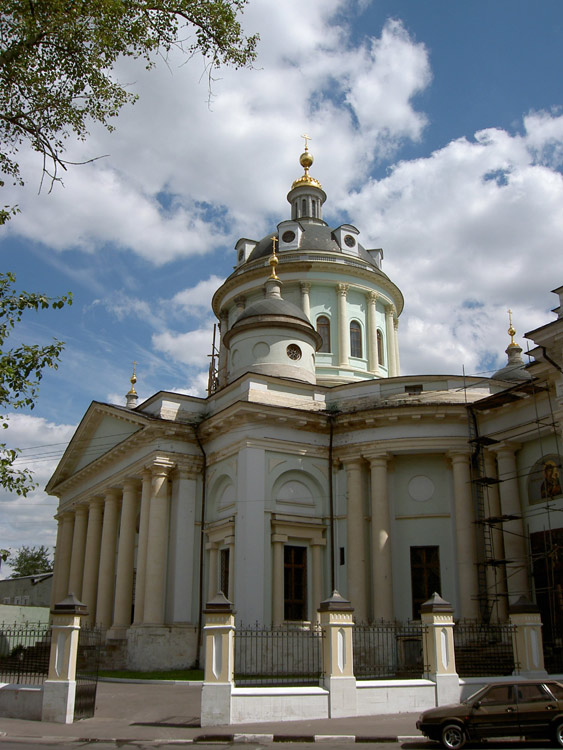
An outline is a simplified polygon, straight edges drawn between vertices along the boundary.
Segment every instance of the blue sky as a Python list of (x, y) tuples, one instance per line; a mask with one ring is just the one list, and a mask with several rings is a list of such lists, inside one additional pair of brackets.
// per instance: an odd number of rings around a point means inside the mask
[[(195, 58), (185, 66), (176, 55), (147, 73), (142, 64), (126, 60), (115, 73), (141, 96), (137, 104), (122, 111), (113, 134), (94, 127), (87, 143), (69, 143), (69, 158), (78, 162), (108, 153), (93, 164), (69, 168), (62, 185), (38, 194), (40, 164), (33, 152), (20, 152), (26, 188), (5, 190), (4, 203), (17, 202), (22, 211), (0, 234), (3, 269), (15, 271), (19, 287), (57, 295), (73, 290), (74, 306), (61, 311), (28, 315), (18, 332), (24, 340), (40, 342), (56, 336), (67, 343), (59, 371), (46, 375), (35, 411), (14, 416), (7, 434), (43, 487), (79, 420), (92, 400), (124, 403), (133, 360), (137, 360), (138, 392), (142, 399), (160, 388), (203, 395), (213, 321), (209, 304), (214, 288), (233, 270), (235, 241), (241, 236), (259, 239), (288, 215), (287, 192), (300, 171), (301, 133), (309, 133), (315, 161), (312, 172), (328, 193), (324, 219), (335, 225), (348, 220), (360, 229), (363, 245), (385, 248), (384, 269), (406, 296), (399, 332), (403, 373), (480, 372), (504, 365), (508, 306), (513, 310), (517, 336), (551, 320), (556, 299), (549, 291), (563, 282), (560, 259), (563, 242), (563, 93), (562, 89), (563, 5), (558, 1), (446, 2), (442, 0), (313, 0), (305, 6), (298, 0), (251, 0), (244, 18), (248, 31), (262, 34), (254, 71), (221, 71), (214, 83), (210, 106), (202, 63)], [(0, 496), (0, 548), (54, 543), (56, 501), (38, 490), (28, 500)]]

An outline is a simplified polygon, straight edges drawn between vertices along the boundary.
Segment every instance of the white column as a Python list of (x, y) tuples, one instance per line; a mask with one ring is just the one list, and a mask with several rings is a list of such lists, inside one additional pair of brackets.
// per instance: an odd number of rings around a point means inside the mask
[(397, 316), (394, 321), (394, 335), (395, 357), (395, 372), (396, 376), (400, 376), (400, 361), (399, 350), (398, 333), (399, 321)]
[(93, 498), (89, 504), (88, 524), (87, 528), (85, 558), (82, 588), (82, 600), (88, 609), (88, 624), (93, 625), (96, 621), (96, 612), (98, 581), (102, 528), (103, 498)]
[(390, 516), (388, 500), (388, 493), (387, 470), (388, 456), (384, 454), (379, 456), (367, 457), (370, 463), (371, 475), (371, 535), (372, 557), (372, 591), (373, 613), (374, 619), (392, 620), (394, 616), (392, 578), (392, 548), (390, 538)]
[(311, 283), (302, 282), (300, 283), (301, 297), (301, 303), (303, 312), (306, 314), (308, 319), (311, 320), (310, 305), (310, 295)]
[(113, 622), (111, 637), (116, 638), (124, 638), (126, 629), (130, 626), (133, 594), (134, 549), (135, 545), (137, 511), (139, 502), (139, 482), (134, 479), (126, 479), (123, 486), (123, 495), (118, 548)]
[(343, 461), (346, 469), (347, 495), (347, 542), (346, 557), (348, 596), (355, 610), (358, 622), (367, 622), (368, 612), (366, 598), (366, 557), (364, 519), (361, 470), (362, 460), (358, 458)]
[(478, 583), (475, 531), (475, 520), (469, 462), (470, 458), (467, 453), (454, 453), (449, 455), (452, 465), (454, 488), (454, 499), (456, 534), (458, 583), (459, 599), (457, 610), (459, 618), (475, 619), (479, 618)]
[(58, 525), (55, 555), (55, 562), (51, 606), (52, 607), (66, 597), (69, 593), (68, 588), (73, 537), (74, 521), (74, 512), (70, 511), (66, 511), (58, 517)]
[(152, 466), (152, 485), (149, 526), (150, 532), (148, 541), (144, 612), (144, 623), (154, 625), (164, 625), (164, 617), (168, 531), (169, 511), (169, 495), (168, 476), (174, 464), (158, 462)]
[(227, 383), (228, 361), (228, 351), (223, 342), (224, 337), (228, 330), (228, 311), (221, 311), (220, 316), (219, 328), (220, 332), (219, 359), (219, 384), (222, 388)]
[(199, 508), (201, 494), (198, 490), (198, 480), (201, 470), (201, 463), (196, 460), (195, 462), (182, 462), (172, 474), (172, 495), (170, 513), (170, 537), (168, 558), (169, 568), (167, 575), (168, 598), (166, 617), (168, 622), (195, 622), (197, 617), (194, 607), (194, 586), (197, 587), (197, 575), (186, 575), (186, 571), (197, 570), (199, 566), (199, 555), (200, 527), (196, 525), (196, 504)]
[(394, 377), (396, 374), (396, 361), (394, 337), (394, 317), (395, 309), (393, 305), (387, 306), (385, 311), (386, 325), (386, 345), (387, 353), (388, 373), (389, 377)]
[(338, 348), (339, 346), (338, 361), (340, 367), (347, 367), (349, 363), (349, 335), (347, 309), (347, 292), (350, 285), (341, 283), (337, 284), (338, 310)]
[(107, 491), (105, 496), (98, 582), (98, 591), (96, 611), (96, 622), (103, 628), (109, 628), (112, 623), (115, 581), (115, 565), (119, 502), (121, 491), (113, 488)]
[(377, 339), (376, 305), (378, 296), (376, 292), (371, 291), (366, 294), (367, 300), (367, 328), (368, 350), (368, 368), (371, 373), (375, 374), (379, 374), (379, 367)]
[(272, 537), (273, 556), (272, 585), (272, 625), (277, 626), (282, 625), (284, 620), (284, 544), (287, 540), (287, 536), (283, 535), (275, 534)]
[(518, 481), (518, 472), (515, 453), (519, 446), (512, 444), (505, 444), (495, 448), (497, 454), (500, 502), (503, 515), (514, 516), (514, 520), (503, 523), (503, 531), (505, 555), (507, 561), (506, 570), (509, 604), (513, 604), (521, 596), (530, 597), (529, 587), (527, 554)]
[(134, 625), (142, 624), (144, 620), (144, 610), (146, 575), (147, 553), (149, 530), (150, 505), (152, 486), (152, 473), (150, 469), (145, 469), (142, 473), (142, 487), (140, 520), (139, 535), (137, 553), (137, 567), (135, 585)]
[(82, 584), (86, 538), (86, 534), (88, 515), (88, 508), (85, 504), (76, 507), (70, 568), (69, 581), (69, 593), (73, 593), (79, 601), (82, 596)]

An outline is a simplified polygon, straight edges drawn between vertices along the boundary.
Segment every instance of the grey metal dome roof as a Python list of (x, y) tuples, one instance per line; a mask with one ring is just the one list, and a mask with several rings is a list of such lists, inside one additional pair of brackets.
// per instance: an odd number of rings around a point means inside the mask
[[(298, 249), (287, 250), (279, 249), (277, 254), (282, 255), (286, 252), (295, 253), (301, 250), (313, 250), (343, 254), (333, 234), (333, 230), (326, 224), (320, 220), (307, 220), (302, 219), (298, 222), (302, 229)], [(270, 255), (272, 251), (272, 238), (278, 236), (278, 232), (273, 232), (262, 238), (257, 244), (248, 257), (247, 263)], [(362, 245), (358, 243), (358, 256), (371, 265), (375, 265), (374, 260)]]
[(280, 297), (268, 297), (251, 304), (243, 311), (232, 326), (234, 328), (240, 323), (253, 317), (266, 316), (280, 316), (296, 318), (310, 325), (310, 321), (304, 312), (296, 305)]
[(531, 381), (531, 374), (525, 368), (526, 366), (521, 356), (522, 348), (512, 343), (507, 349), (508, 361), (507, 365), (494, 373), (493, 378), (495, 379), (513, 382)]

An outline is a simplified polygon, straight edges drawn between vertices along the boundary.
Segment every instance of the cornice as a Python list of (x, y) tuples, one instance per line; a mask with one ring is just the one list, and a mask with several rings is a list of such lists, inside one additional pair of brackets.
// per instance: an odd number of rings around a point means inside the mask
[(333, 450), (335, 459), (344, 462), (360, 458), (369, 462), (371, 458), (377, 458), (384, 454), (388, 454), (388, 459), (396, 455), (431, 453), (446, 454), (451, 452), (460, 453), (468, 450), (467, 438), (456, 438), (451, 436), (431, 437), (416, 436), (407, 438), (394, 438), (359, 442), (353, 445), (335, 446)]
[[(383, 301), (396, 306), (398, 315), (402, 312), (404, 305), (404, 298), (399, 288), (384, 273), (358, 258), (351, 258), (334, 252), (335, 260), (326, 262), (320, 259), (316, 259), (314, 255), (323, 256), (329, 255), (331, 251), (295, 251), (308, 255), (307, 259), (298, 259), (294, 260), (284, 259), (283, 254), (278, 255), (285, 277), (290, 273), (300, 274), (316, 272), (321, 273), (334, 273), (335, 277), (341, 279), (344, 266), (348, 275), (368, 282), (363, 291), (368, 292), (373, 291), (372, 286), (375, 283), (389, 295), (389, 299)], [(246, 283), (259, 282), (265, 281), (265, 271), (267, 264), (264, 259), (260, 259), (257, 266), (231, 275), (215, 293), (212, 302), (212, 307), (215, 314), (219, 318), (221, 308), (226, 297), (239, 287)], [(302, 282), (327, 284), (327, 280), (311, 278), (308, 274), (306, 278), (284, 279), (284, 283), (288, 286), (294, 283), (298, 284)], [(340, 282), (335, 279), (335, 286)]]

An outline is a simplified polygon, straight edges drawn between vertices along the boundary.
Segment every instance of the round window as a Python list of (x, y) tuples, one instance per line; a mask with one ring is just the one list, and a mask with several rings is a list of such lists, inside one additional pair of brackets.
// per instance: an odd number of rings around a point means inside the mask
[(283, 233), (282, 237), (282, 241), (285, 243), (290, 243), (294, 241), (295, 239), (295, 232), (288, 230)]
[(302, 353), (300, 347), (295, 344), (289, 344), (286, 349), (287, 355), (290, 359), (295, 361), (301, 359)]
[(351, 248), (355, 246), (356, 242), (355, 238), (352, 235), (348, 234), (344, 236), (344, 241), (347, 246)]

